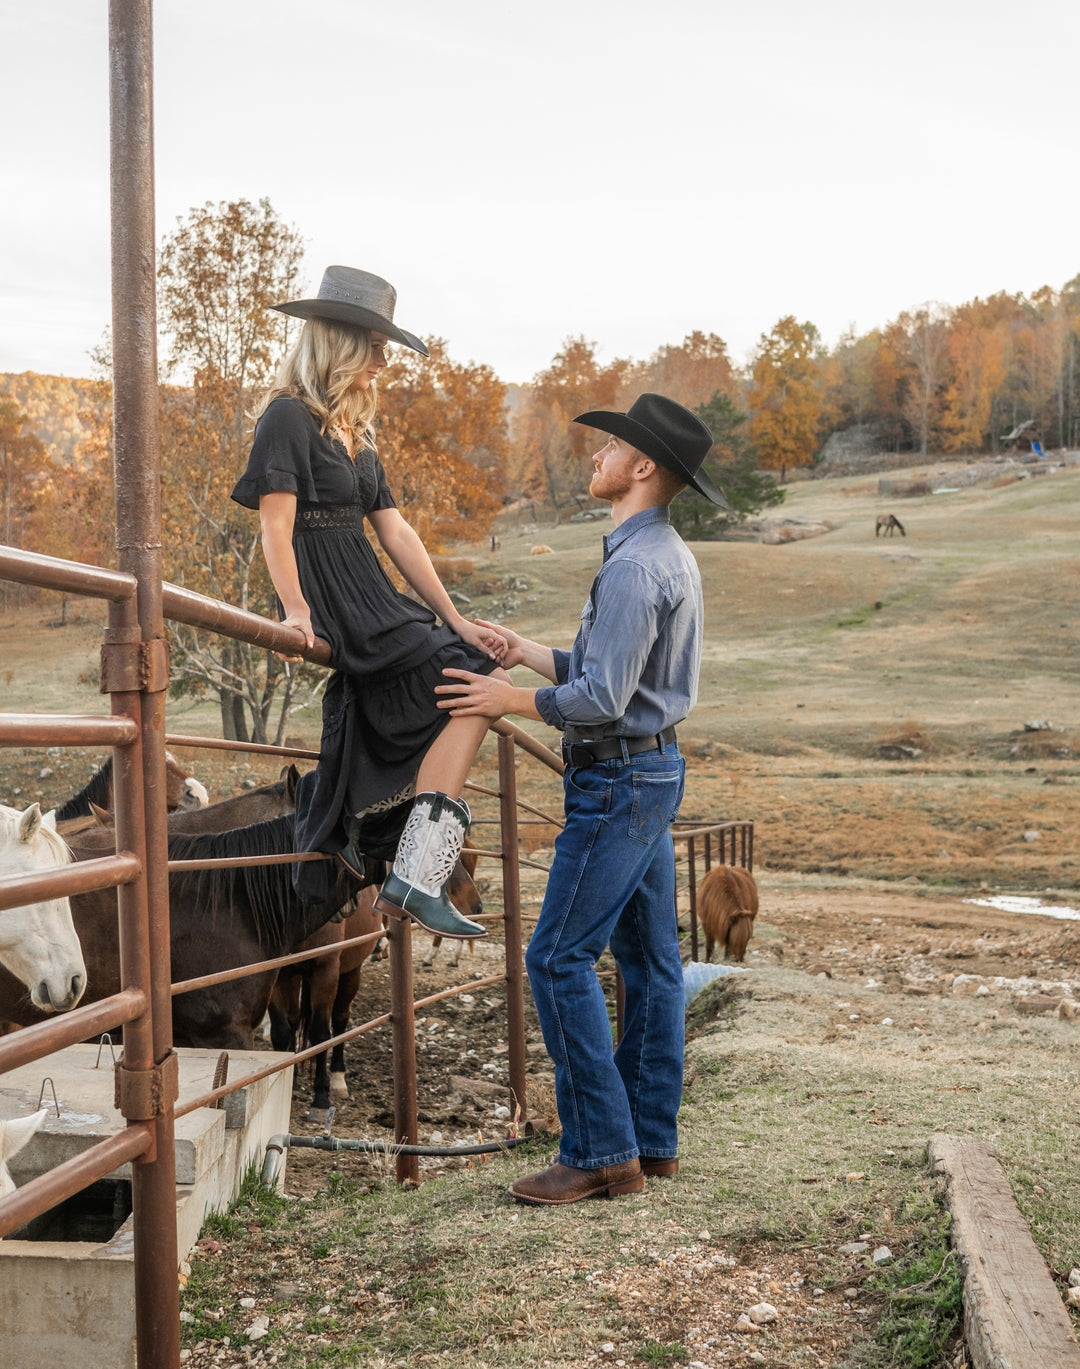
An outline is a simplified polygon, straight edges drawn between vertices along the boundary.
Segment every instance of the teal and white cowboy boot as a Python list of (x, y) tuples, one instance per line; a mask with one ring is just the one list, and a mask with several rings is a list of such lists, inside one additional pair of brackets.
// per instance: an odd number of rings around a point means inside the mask
[(437, 791), (417, 795), (398, 846), (392, 869), (383, 884), (375, 905), (378, 911), (398, 916), (405, 913), (432, 935), (453, 939), (471, 939), (486, 935), (486, 928), (462, 916), (447, 897), (446, 891), (471, 821), (471, 815), (467, 805)]

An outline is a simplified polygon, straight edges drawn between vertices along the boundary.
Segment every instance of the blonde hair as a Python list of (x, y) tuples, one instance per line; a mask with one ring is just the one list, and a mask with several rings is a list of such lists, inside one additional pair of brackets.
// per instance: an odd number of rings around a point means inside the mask
[(371, 331), (366, 328), (315, 318), (305, 320), (297, 341), (282, 363), (273, 383), (252, 414), (253, 422), (257, 422), (273, 400), (282, 396), (298, 397), (317, 419), (324, 434), (330, 426), (339, 425), (360, 433), (370, 429), (378, 403), (375, 381), (365, 390), (349, 389), (357, 375), (366, 368), (372, 356)]

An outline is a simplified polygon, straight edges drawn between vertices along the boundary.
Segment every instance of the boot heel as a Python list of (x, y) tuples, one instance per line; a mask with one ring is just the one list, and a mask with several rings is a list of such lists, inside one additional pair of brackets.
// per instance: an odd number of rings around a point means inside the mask
[(402, 919), (408, 919), (409, 915), (407, 911), (395, 904), (388, 901), (381, 892), (375, 897), (374, 910), (382, 916), (390, 916)]
[(637, 1174), (628, 1179), (609, 1184), (606, 1191), (608, 1197), (614, 1197), (642, 1191), (645, 1186), (645, 1175)]

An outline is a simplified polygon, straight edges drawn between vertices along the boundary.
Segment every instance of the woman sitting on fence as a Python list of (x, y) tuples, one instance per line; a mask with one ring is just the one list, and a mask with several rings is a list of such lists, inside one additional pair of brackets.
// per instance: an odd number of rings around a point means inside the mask
[[(263, 551), (285, 625), (300, 629), (309, 647), (318, 635), (330, 643), (333, 674), (324, 699), (320, 764), (298, 790), (298, 837), (301, 849), (336, 852), (360, 877), (371, 883), (371, 860), (394, 858), (379, 899), (386, 912), (406, 912), (433, 934), (461, 938), (483, 936), (485, 928), (459, 914), (444, 892), (471, 818), (460, 792), (488, 723), (481, 717), (452, 717), (437, 707), (434, 690), (447, 666), (491, 673), (507, 648), (500, 634), (462, 618), (442, 585), (420, 538), (397, 509), (373, 440), (377, 380), (392, 340), (428, 356), (424, 342), (393, 323), (396, 292), (387, 282), (364, 271), (334, 265), (326, 271), (317, 297), (276, 306), (306, 322), (258, 411), (247, 471), (232, 491), (235, 501), (260, 513)], [(363, 531), (366, 516), (382, 548), (424, 604), (397, 592)], [(296, 867), (311, 896), (317, 894), (319, 864)]]

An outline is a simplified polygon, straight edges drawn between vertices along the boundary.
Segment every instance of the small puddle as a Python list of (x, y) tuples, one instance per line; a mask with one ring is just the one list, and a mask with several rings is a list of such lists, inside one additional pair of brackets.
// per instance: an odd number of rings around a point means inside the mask
[(1065, 920), (1080, 920), (1080, 911), (1070, 906), (1045, 904), (1038, 898), (1028, 896), (996, 895), (991, 897), (965, 899), (964, 902), (980, 906), (991, 907), (1010, 912), (1038, 915)]

